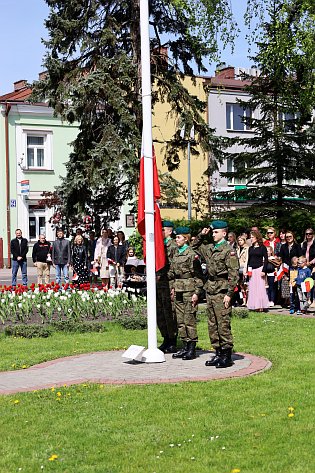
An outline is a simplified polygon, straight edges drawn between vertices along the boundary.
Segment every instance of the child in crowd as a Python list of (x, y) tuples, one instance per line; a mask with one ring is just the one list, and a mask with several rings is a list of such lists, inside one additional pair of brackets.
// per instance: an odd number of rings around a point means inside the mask
[(309, 306), (310, 300), (310, 293), (303, 291), (302, 284), (306, 279), (311, 277), (311, 270), (307, 266), (307, 260), (305, 256), (300, 256), (298, 259), (298, 271), (296, 279), (295, 278), (296, 283), (298, 296), (300, 304), (300, 308), (301, 310), (297, 312), (297, 316), (306, 312)]
[(290, 278), (290, 314), (294, 314), (295, 312), (300, 313), (300, 305), (297, 290), (296, 279), (298, 275), (298, 260), (299, 258), (295, 256), (291, 260), (291, 264), (289, 272)]

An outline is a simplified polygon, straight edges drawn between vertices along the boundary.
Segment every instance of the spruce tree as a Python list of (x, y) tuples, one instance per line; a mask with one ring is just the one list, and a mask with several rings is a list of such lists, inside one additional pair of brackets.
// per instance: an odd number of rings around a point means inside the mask
[[(250, 111), (243, 119), (247, 127), (254, 131), (253, 136), (236, 138), (229, 141), (229, 145), (237, 144), (244, 150), (236, 153), (230, 152), (225, 153), (225, 158), (233, 159), (235, 171), (222, 174), (229, 177), (246, 179), (247, 189), (226, 193), (227, 197), (252, 201), (264, 207), (274, 207), (276, 216), (281, 217), (285, 209), (295, 205), (308, 204), (315, 198), (315, 155), (314, 144), (315, 132), (312, 117), (315, 106), (315, 89), (314, 14), (307, 6), (307, 2), (294, 0), (280, 1), (272, 0), (267, 7), (268, 18), (263, 24), (259, 42), (257, 44), (258, 52), (252, 59), (260, 74), (257, 78), (243, 76), (251, 82), (245, 89), (250, 96), (250, 101), (238, 100), (241, 106)], [(310, 181), (306, 186), (302, 181)]]
[[(117, 219), (121, 204), (134, 195), (137, 180), (139, 155), (141, 147), (141, 117), (140, 0), (45, 0), (51, 9), (46, 24), (50, 38), (44, 42), (48, 50), (43, 64), (47, 72), (46, 79), (34, 84), (33, 100), (47, 99), (57, 114), (70, 123), (79, 122), (79, 133), (73, 144), (73, 151), (66, 166), (67, 173), (57, 191), (64, 204), (63, 210), (66, 216), (73, 217), (85, 212), (101, 216), (102, 224)], [(229, 4), (226, 0), (150, 0), (151, 62), (153, 93), (153, 103), (158, 100), (166, 101), (171, 105), (172, 113), (180, 115), (188, 126), (194, 125), (201, 146), (206, 150), (211, 147), (212, 133), (203, 117), (206, 104), (189, 94), (182, 80), (185, 75), (194, 75), (194, 71), (205, 72), (204, 58), (216, 58), (218, 51), (218, 37), (225, 43), (231, 40), (235, 32)], [(166, 162), (171, 170), (179, 165), (179, 148), (185, 146), (178, 130), (166, 147)]]

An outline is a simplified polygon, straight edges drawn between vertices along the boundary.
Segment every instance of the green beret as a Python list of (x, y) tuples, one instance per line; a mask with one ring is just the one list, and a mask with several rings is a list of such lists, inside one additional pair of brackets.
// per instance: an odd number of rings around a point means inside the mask
[(174, 228), (174, 226), (173, 222), (165, 220), (163, 221), (162, 222), (162, 227)]
[(211, 222), (209, 226), (213, 229), (211, 230), (220, 229), (224, 229), (228, 227), (228, 223), (226, 221), (220, 220), (215, 220)]
[(190, 234), (191, 231), (189, 227), (180, 226), (182, 227), (177, 227), (175, 230), (176, 235), (185, 235)]

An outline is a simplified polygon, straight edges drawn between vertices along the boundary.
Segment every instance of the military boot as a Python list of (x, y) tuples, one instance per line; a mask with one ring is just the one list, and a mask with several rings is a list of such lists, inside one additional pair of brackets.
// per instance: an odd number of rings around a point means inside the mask
[(185, 360), (191, 360), (196, 358), (196, 342), (192, 341), (191, 341), (189, 342), (188, 343), (188, 349), (187, 353), (183, 355), (182, 359)]
[(165, 350), (165, 353), (177, 353), (177, 348), (176, 346), (177, 342), (177, 338), (170, 338), (169, 341), (168, 345)]
[(168, 348), (170, 341), (169, 337), (167, 336), (165, 337), (164, 338), (162, 343), (159, 347), (159, 349), (164, 353), (165, 353), (167, 348)]
[(188, 343), (186, 342), (184, 342), (184, 346), (183, 348), (172, 355), (172, 358), (176, 359), (179, 358), (183, 358), (183, 357), (188, 351)]
[(211, 358), (205, 362), (205, 366), (216, 366), (217, 362), (221, 359), (221, 350), (220, 348), (216, 348), (215, 351), (215, 355)]
[(221, 355), (218, 361), (215, 366), (217, 367), (215, 368), (226, 368), (231, 366), (234, 364), (232, 360), (232, 349), (230, 348), (226, 349), (222, 349), (221, 351)]

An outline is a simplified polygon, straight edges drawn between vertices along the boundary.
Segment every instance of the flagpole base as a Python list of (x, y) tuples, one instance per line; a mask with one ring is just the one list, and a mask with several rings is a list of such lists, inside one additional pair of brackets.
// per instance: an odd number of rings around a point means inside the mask
[(142, 357), (142, 362), (149, 363), (160, 363), (165, 362), (165, 356), (163, 352), (157, 348), (149, 348), (143, 352)]

